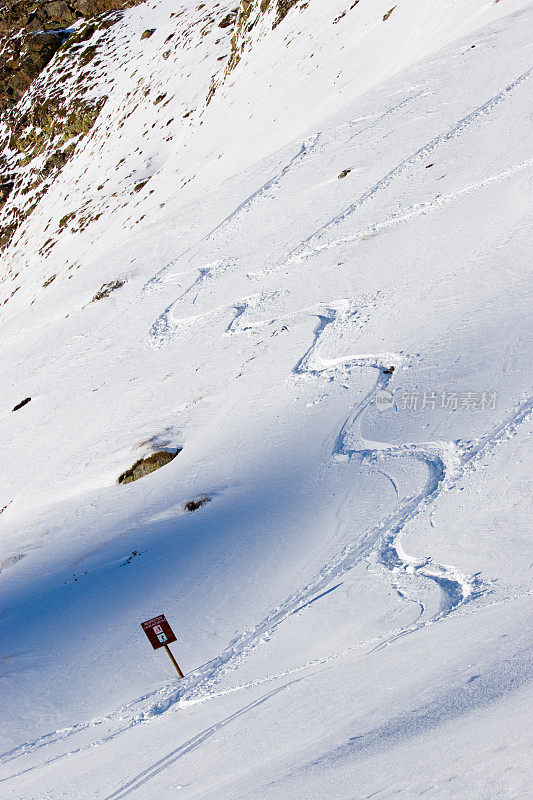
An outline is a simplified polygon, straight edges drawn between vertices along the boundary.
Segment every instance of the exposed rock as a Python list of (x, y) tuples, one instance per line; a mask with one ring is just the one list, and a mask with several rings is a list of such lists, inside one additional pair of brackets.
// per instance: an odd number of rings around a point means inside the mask
[[(5, 149), (0, 164), (0, 208), (3, 212), (0, 228), (0, 248), (8, 245), (18, 227), (30, 214), (47, 187), (71, 156), (80, 138), (92, 128), (106, 98), (87, 101), (80, 96), (62, 97), (57, 95), (52, 97), (35, 99), (27, 109), (21, 110), (16, 106), (10, 112), (5, 129), (7, 138), (0, 140), (0, 149)], [(19, 173), (19, 178), (15, 180), (13, 169), (28, 166), (35, 159), (39, 162), (37, 167)], [(25, 197), (30, 190), (34, 191), (30, 200)]]
[(9, 197), (14, 187), (14, 182), (11, 175), (4, 175), (0, 180), (0, 208), (3, 206)]
[[(92, 127), (106, 98), (84, 99), (84, 83), (86, 79), (83, 69), (97, 53), (97, 48), (106, 44), (101, 36), (95, 45), (83, 46), (96, 32), (107, 29), (119, 19), (119, 14), (109, 14), (139, 4), (145, 0), (50, 0), (37, 3), (33, 0), (4, 0), (0, 13), (0, 111), (0, 132), (0, 209), (2, 216), (0, 227), (0, 250), (8, 245), (21, 225), (34, 209), (47, 188), (73, 153), (77, 143)], [(17, 103), (57, 53), (57, 79), (55, 87), (45, 93), (40, 86), (25, 110)], [(78, 74), (79, 89), (61, 94), (61, 78)], [(30, 165), (33, 159), (39, 159), (39, 163), (14, 179), (12, 170)], [(79, 25), (80, 20), (91, 17), (91, 22)]]
[(354, 1), (351, 6), (340, 14), (333, 20), (333, 24), (337, 24), (343, 19), (344, 19), (349, 11), (352, 11), (359, 2), (359, 0), (354, 0)]
[[(255, 25), (263, 14), (274, 8), (275, 12), (272, 28), (280, 24), (291, 8), (301, 0), (241, 0), (241, 5), (235, 17), (234, 30), (231, 42), (231, 51), (226, 70), (226, 76), (239, 62), (243, 51), (246, 45), (246, 35)], [(305, 8), (305, 2), (300, 8)]]
[[(93, 127), (106, 97), (84, 99), (85, 88), (81, 83), (78, 88), (63, 91), (61, 77), (78, 72), (83, 77), (81, 61), (85, 50), (80, 44), (98, 28), (96, 24), (84, 25), (69, 38), (79, 44), (64, 48), (58, 57), (56, 86), (46, 92), (37, 87), (30, 103), (24, 106), (15, 103), (18, 97), (28, 86), (35, 73), (25, 71), (15, 59), (0, 60), (0, 116), (3, 108), (3, 116), (0, 139), (0, 208), (2, 215), (0, 226), (0, 248), (7, 246), (21, 224), (31, 213), (48, 187), (73, 153), (79, 140)], [(17, 47), (24, 53), (24, 33), (17, 39)], [(13, 80), (20, 90), (12, 96), (8, 91)], [(4, 47), (4, 53), (9, 53), (10, 37)], [(100, 28), (108, 28), (108, 20), (100, 23)]]
[(220, 28), (224, 28), (228, 27), (234, 23), (236, 16), (236, 11), (232, 11), (223, 17), (223, 19), (219, 22), (219, 26)]
[(120, 566), (122, 567), (131, 564), (134, 558), (136, 558), (142, 556), (142, 553), (138, 551), (134, 550), (126, 559)]
[(10, 145), (29, 160), (43, 152), (46, 146), (51, 140), (55, 140), (56, 151), (53, 155), (63, 166), (64, 156), (59, 156), (59, 148), (75, 137), (86, 134), (92, 127), (106, 98), (92, 104), (75, 99), (68, 108), (55, 98), (49, 98), (33, 103), (30, 109), (20, 115), (13, 116), (11, 130)]
[[(299, 0), (277, 0), (276, 16), (273, 25), (275, 27), (283, 20), (290, 10)], [(308, 4), (303, 4), (302, 7), (303, 8)]]
[(119, 484), (125, 484), (133, 482), (159, 469), (169, 463), (181, 452), (182, 448), (178, 448), (175, 452), (163, 451), (158, 451), (153, 453), (149, 456), (141, 459), (134, 463), (132, 467), (120, 475), (117, 482)]
[(397, 6), (393, 6), (383, 17), (383, 21), (385, 21), (389, 18), (396, 7)]
[(0, 22), (0, 36), (2, 40), (2, 60), (0, 64), (0, 111), (17, 102), (32, 82), (50, 61), (71, 33), (70, 27), (80, 19), (98, 16), (104, 13), (137, 5), (144, 0), (53, 0), (49, 2), (36, 3), (32, 0), (4, 0)]
[(31, 397), (28, 397), (21, 401), (13, 407), (12, 411), (15, 411), (20, 409), (26, 405), (31, 401)]
[(122, 287), (125, 281), (117, 280), (102, 285), (102, 286), (93, 297), (91, 302), (95, 302), (99, 300), (109, 296), (111, 292), (118, 288)]
[(210, 501), (212, 499), (208, 496), (204, 496), (197, 499), (189, 501), (185, 504), (185, 508), (188, 512), (192, 512), (198, 509)]
[(351, 168), (347, 168), (347, 169), (342, 170), (340, 174), (338, 175), (338, 179), (342, 179), (344, 178), (351, 172)]
[(141, 40), (144, 40), (151, 37), (155, 32), (155, 28), (151, 29), (147, 29), (143, 32), (141, 36)]

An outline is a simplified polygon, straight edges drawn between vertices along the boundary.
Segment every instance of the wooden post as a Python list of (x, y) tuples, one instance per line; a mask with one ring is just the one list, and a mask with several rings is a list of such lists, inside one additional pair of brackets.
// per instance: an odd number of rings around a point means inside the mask
[(165, 643), (164, 647), (169, 656), (169, 657), (178, 673), (180, 679), (184, 679), (184, 675), (174, 657), (168, 646)]

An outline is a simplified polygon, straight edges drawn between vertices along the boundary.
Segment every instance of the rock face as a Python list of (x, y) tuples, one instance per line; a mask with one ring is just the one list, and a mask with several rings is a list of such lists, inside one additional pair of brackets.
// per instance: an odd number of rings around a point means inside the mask
[[(224, 74), (225, 78), (237, 66), (248, 43), (249, 34), (265, 14), (270, 14), (273, 29), (280, 24), (293, 7), (299, 5), (300, 10), (304, 10), (308, 4), (305, 0), (241, 0), (240, 6), (222, 19), (218, 26), (223, 28), (233, 25), (233, 33), (231, 41), (231, 50)], [(218, 84), (213, 80), (207, 96), (207, 103), (209, 103), (214, 95)]]
[[(95, 91), (95, 67), (106, 58), (114, 35), (108, 30), (123, 16), (122, 11), (147, 0), (0, 0), (0, 252), (9, 248), (77, 148), (95, 124), (107, 99), (105, 84)], [(232, 31), (229, 56), (224, 71), (213, 76), (206, 98), (208, 104), (217, 88), (239, 62), (245, 49), (253, 46), (254, 28), (260, 22), (275, 28), (291, 10), (303, 11), (307, 5), (306, 0), (240, 0), (230, 12), (220, 13), (219, 25)], [(41, 246), (39, 254), (46, 257), (64, 227), (70, 223), (80, 232), (98, 216), (85, 206), (69, 212)], [(19, 272), (12, 267), (6, 277), (14, 284)], [(1, 303), (7, 303), (20, 286), (15, 285)], [(133, 189), (141, 193), (147, 181), (141, 180)], [(147, 39), (155, 30), (150, 28), (141, 35)], [(162, 102), (166, 95), (161, 94), (154, 103)]]
[(178, 455), (182, 448), (178, 448), (177, 452), (158, 451), (145, 458), (140, 459), (134, 463), (132, 467), (120, 475), (117, 482), (119, 484), (125, 484), (133, 482), (159, 469), (172, 461)]
[(3, 4), (0, 22), (0, 35), (3, 51), (0, 66), (0, 112), (18, 101), (32, 82), (41, 72), (68, 37), (70, 27), (80, 19), (94, 17), (103, 13), (137, 5), (144, 0), (57, 0), (36, 3), (32, 0), (8, 0)]
[[(91, 41), (112, 25), (119, 17), (115, 12), (140, 4), (146, 0), (52, 0), (37, 3), (33, 0), (4, 0), (0, 13), (0, 124), (0, 162), (0, 250), (9, 244), (21, 224), (31, 213), (42, 195), (71, 156), (78, 142), (91, 129), (105, 101), (105, 97), (86, 99), (83, 88), (88, 82), (84, 70), (95, 55), (97, 47)], [(57, 53), (56, 79), (44, 89), (38, 85), (37, 78)], [(62, 76), (79, 75), (75, 93), (62, 93)], [(19, 103), (31, 86), (35, 91), (30, 103)], [(73, 30), (72, 26), (83, 19), (91, 20)]]

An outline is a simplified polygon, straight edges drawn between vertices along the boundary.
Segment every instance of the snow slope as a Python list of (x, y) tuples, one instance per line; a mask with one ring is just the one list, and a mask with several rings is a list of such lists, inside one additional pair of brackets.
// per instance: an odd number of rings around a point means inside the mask
[[(532, 179), (531, 129), (533, 4), (524, 0), (403, 0), (386, 19), (389, 2), (333, 0), (297, 4), (273, 30), (274, 6), (247, 32), (240, 62), (227, 72), (232, 29), (217, 26), (235, 4), (157, 1), (128, 10), (106, 35), (105, 49), (92, 69), (91, 97), (108, 97), (97, 120), (2, 255), (1, 351), (4, 368), (0, 413), (4, 474), (0, 490), (0, 542), (2, 722), (1, 795), (12, 800), (75, 798), (335, 798), (529, 798), (533, 781), (528, 707), (531, 703), (531, 328), (528, 295)], [(172, 649), (187, 676), (178, 682), (164, 651), (152, 652), (138, 623), (164, 611), (179, 639)], [(184, 447), (166, 467), (130, 485), (116, 485), (119, 474), (154, 449)], [(59, 75), (55, 59), (21, 103), (31, 104)], [(104, 283), (124, 283), (98, 302), (90, 301)], [(211, 501), (190, 514), (184, 503), (205, 496)]]

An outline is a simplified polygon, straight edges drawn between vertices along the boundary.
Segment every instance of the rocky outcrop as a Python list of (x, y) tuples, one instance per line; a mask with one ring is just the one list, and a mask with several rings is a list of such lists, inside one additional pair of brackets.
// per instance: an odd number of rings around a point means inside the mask
[(182, 448), (178, 448), (176, 452), (162, 451), (153, 452), (150, 456), (140, 459), (134, 463), (132, 467), (120, 475), (117, 482), (119, 484), (127, 484), (135, 481), (159, 469), (169, 463), (180, 453)]
[(186, 511), (191, 512), (197, 510), (207, 503), (212, 499), (206, 495), (193, 500), (188, 501), (185, 505)]
[(241, 5), (235, 18), (235, 28), (231, 44), (232, 48), (227, 71), (231, 71), (239, 61), (245, 45), (246, 34), (250, 32), (264, 14), (273, 10), (274, 14), (272, 22), (272, 28), (276, 27), (285, 17), (293, 6), (299, 3), (302, 8), (308, 5), (300, 0), (241, 0)]
[(0, 38), (2, 42), (2, 59), (0, 63), (0, 112), (18, 101), (32, 82), (50, 61), (72, 32), (70, 27), (80, 20), (95, 17), (110, 11), (118, 10), (136, 5), (145, 0), (54, 0), (36, 3), (32, 0), (4, 0), (0, 22)]
[(43, 194), (75, 150), (77, 143), (93, 126), (106, 98), (85, 100), (81, 92), (78, 96), (62, 97), (59, 93), (54, 96), (36, 98), (26, 109), (20, 111), (18, 105), (8, 112), (4, 128), (5, 138), (0, 137), (0, 213), (4, 211), (0, 220), (0, 249), (8, 245), (19, 226), (31, 213)]
[[(276, 4), (276, 15), (274, 20), (273, 27), (276, 27), (284, 18), (288, 13), (293, 6), (294, 6), (299, 2), (302, 9), (306, 7), (308, 3), (306, 2), (301, 2), (301, 0), (277, 0)], [(268, 5), (271, 1), (273, 5), (273, 0), (267, 0), (266, 4)], [(263, 0), (263, 5), (265, 5), (265, 0)]]
[(233, 34), (231, 40), (231, 49), (222, 81), (217, 81), (214, 77), (210, 86), (207, 97), (207, 105), (211, 100), (218, 86), (238, 64), (249, 41), (249, 34), (260, 20), (267, 14), (271, 16), (273, 30), (279, 25), (294, 6), (299, 6), (300, 10), (304, 10), (308, 4), (307, 0), (241, 0), (240, 6), (222, 19), (218, 26), (224, 28), (233, 24)]
[(113, 291), (120, 288), (124, 285), (124, 281), (120, 280), (117, 280), (104, 284), (102, 286), (94, 295), (91, 302), (95, 302), (104, 298), (108, 297), (111, 293)]
[[(90, 88), (90, 66), (98, 48), (105, 48), (105, 31), (119, 19), (119, 12), (146, 0), (51, 0), (37, 3), (33, 0), (4, 0), (0, 13), (0, 249), (8, 245), (23, 222), (30, 215), (44, 193), (73, 153), (79, 141), (91, 130), (107, 97), (87, 97), (86, 90)], [(57, 63), (53, 81), (39, 83), (38, 77), (55, 55)], [(64, 88), (68, 77), (78, 75), (76, 84), (68, 91)], [(33, 93), (30, 101), (25, 103), (23, 99), (30, 86)]]
[(31, 397), (28, 397), (18, 403), (13, 407), (12, 411), (16, 411), (20, 409), (26, 405), (31, 401)]

